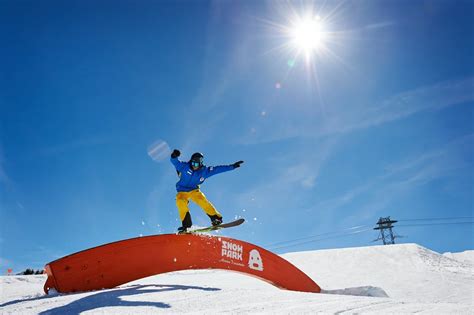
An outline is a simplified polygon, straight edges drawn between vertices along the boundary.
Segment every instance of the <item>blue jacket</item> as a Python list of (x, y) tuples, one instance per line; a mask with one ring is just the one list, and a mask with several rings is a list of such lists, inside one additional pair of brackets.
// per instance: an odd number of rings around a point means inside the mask
[(178, 173), (180, 180), (176, 184), (176, 188), (178, 192), (188, 192), (199, 188), (199, 185), (203, 183), (206, 179), (214, 175), (224, 172), (229, 171), (234, 169), (234, 166), (230, 165), (222, 166), (213, 166), (209, 167), (203, 166), (197, 170), (193, 170), (190, 162), (183, 162), (178, 160), (178, 158), (170, 158), (171, 163), (174, 165)]

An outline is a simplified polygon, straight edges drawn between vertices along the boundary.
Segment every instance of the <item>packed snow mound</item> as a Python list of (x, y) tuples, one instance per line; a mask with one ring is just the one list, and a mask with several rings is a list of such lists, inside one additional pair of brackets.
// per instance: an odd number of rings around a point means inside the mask
[(348, 295), (358, 296), (379, 297), (388, 297), (388, 296), (384, 290), (380, 288), (369, 286), (364, 287), (348, 288), (337, 290), (322, 290), (321, 293), (327, 294)]
[[(42, 296), (45, 294), (38, 289), (42, 288), (46, 280), (47, 276), (45, 275), (30, 275), (28, 276), (8, 276), (0, 277), (0, 305), (5, 302), (13, 299), (20, 293), (25, 297), (29, 298), (34, 297)], [(14, 290), (10, 290), (10, 288), (15, 288)], [(0, 314), (2, 314), (1, 310)]]
[(453, 253), (449, 252), (442, 254), (445, 256), (449, 258), (457, 260), (465, 263), (469, 263), (474, 265), (474, 250), (468, 250), (463, 252), (457, 253)]
[(322, 294), (309, 293), (281, 290), (261, 280), (238, 273), (219, 270), (189, 270), (158, 275), (138, 280), (113, 289), (72, 294), (44, 295), (42, 288), (47, 276), (0, 276), (0, 314), (9, 314), (175, 314), (181, 313), (200, 314), (228, 313), (237, 314), (313, 314), (318, 313), (339, 314), (404, 314), (420, 312), (430, 314), (473, 314), (474, 304), (474, 277), (472, 264), (453, 259), (414, 244), (379, 246), (290, 253), (282, 256), (304, 271), (323, 287)]
[(319, 284), (325, 291), (350, 292), (349, 288), (376, 287), (383, 291), (390, 297), (419, 301), (463, 303), (473, 304), (473, 295), (474, 275), (472, 264), (450, 258), (416, 244), (395, 244), (397, 245), (376, 246), (312, 251), (286, 254), (282, 256), (300, 268)]

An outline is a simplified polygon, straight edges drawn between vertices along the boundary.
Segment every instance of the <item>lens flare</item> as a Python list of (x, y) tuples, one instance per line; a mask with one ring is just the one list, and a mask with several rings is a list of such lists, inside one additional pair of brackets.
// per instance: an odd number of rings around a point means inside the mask
[(162, 161), (168, 157), (168, 156), (171, 152), (171, 150), (169, 146), (166, 141), (162, 140), (159, 139), (150, 145), (147, 150), (148, 154), (154, 161), (158, 162)]

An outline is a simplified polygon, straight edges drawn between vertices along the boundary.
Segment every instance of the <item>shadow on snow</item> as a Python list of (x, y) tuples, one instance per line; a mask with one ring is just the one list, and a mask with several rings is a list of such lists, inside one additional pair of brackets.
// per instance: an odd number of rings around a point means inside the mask
[[(137, 301), (128, 301), (121, 299), (124, 297), (142, 294), (155, 293), (180, 290), (191, 290), (214, 291), (218, 291), (221, 289), (215, 288), (208, 288), (196, 286), (172, 285), (135, 285), (124, 288), (120, 288), (113, 290), (101, 291), (95, 294), (89, 295), (62, 306), (43, 311), (38, 314), (43, 315), (66, 314), (79, 314), (83, 312), (104, 307), (130, 307), (144, 306), (162, 308), (171, 308), (170, 304), (159, 302)], [(58, 297), (58, 295), (53, 296), (45, 296), (27, 299), (11, 301), (0, 305), (0, 307), (3, 307), (19, 303)]]

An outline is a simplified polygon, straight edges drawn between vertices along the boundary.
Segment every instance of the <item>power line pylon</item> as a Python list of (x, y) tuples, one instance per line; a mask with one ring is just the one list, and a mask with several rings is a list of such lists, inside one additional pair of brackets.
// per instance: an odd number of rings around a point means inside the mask
[(389, 215), (389, 217), (383, 218), (381, 217), (377, 223), (378, 226), (373, 229), (376, 230), (380, 230), (380, 234), (379, 238), (374, 241), (382, 240), (384, 245), (391, 244), (395, 244), (395, 237), (392, 228), (395, 226), (391, 225), (399, 221), (394, 220), (391, 220)]

